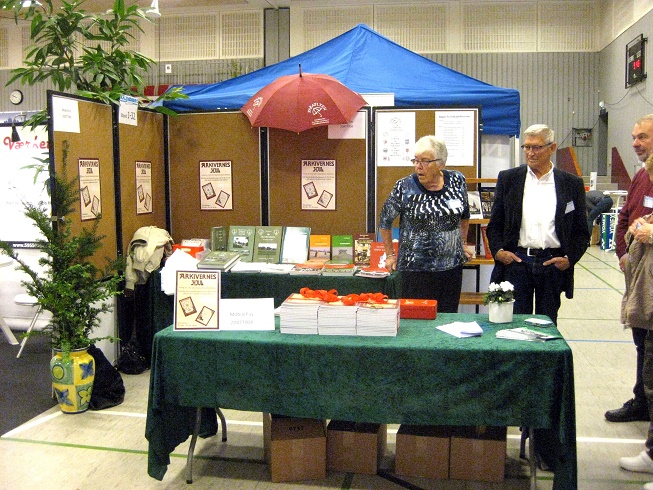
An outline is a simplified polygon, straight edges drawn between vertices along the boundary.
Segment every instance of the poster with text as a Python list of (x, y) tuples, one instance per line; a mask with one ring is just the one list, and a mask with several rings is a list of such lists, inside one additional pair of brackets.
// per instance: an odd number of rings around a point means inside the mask
[(143, 161), (136, 161), (135, 164), (136, 177), (135, 181), (136, 187), (136, 206), (137, 214), (145, 214), (152, 213), (152, 166), (151, 162)]
[(100, 172), (99, 159), (80, 159), (78, 160), (79, 176), (81, 221), (97, 219), (101, 212)]
[(416, 122), (416, 116), (414, 112), (377, 112), (376, 160), (376, 166), (412, 166), (410, 159), (414, 157), (413, 152), (415, 140)]
[(219, 305), (221, 281), (221, 271), (176, 271), (175, 303), (174, 312), (174, 330), (219, 330)]
[(24, 203), (35, 205), (42, 205), (49, 214), (50, 206), (50, 198), (46, 188), (46, 179), (50, 176), (47, 171), (37, 174), (33, 167), (36, 163), (36, 159), (48, 158), (49, 150), (47, 127), (43, 125), (32, 128), (22, 125), (16, 125), (15, 128), (20, 137), (20, 141), (13, 142), (11, 136), (12, 128), (8, 126), (0, 128), (0, 167), (3, 178), (0, 182), (0, 216), (4, 217), (4, 226), (0, 227), (0, 240), (11, 242), (15, 248), (33, 248), (35, 240), (44, 238), (32, 221), (24, 215), (25, 210)]
[(456, 110), (448, 110), (438, 109), (435, 114), (435, 136), (446, 143), (448, 153), (447, 166), (474, 166), (476, 153), (476, 119), (477, 111), (468, 109)]
[(336, 210), (336, 160), (302, 160), (301, 165), (301, 210)]
[(232, 191), (232, 161), (199, 161), (200, 171), (200, 210), (233, 210)]

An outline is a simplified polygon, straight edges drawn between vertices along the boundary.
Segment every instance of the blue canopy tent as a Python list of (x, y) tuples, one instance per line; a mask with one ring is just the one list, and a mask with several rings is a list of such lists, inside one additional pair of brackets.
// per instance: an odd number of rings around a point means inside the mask
[(445, 67), (396, 44), (362, 23), (349, 31), (315, 48), (283, 61), (244, 75), (218, 83), (183, 86), (183, 90), (190, 98), (162, 102), (164, 106), (178, 112), (201, 111), (223, 109), (239, 109), (260, 89), (282, 75), (297, 74), (300, 63), (304, 73), (322, 73), (335, 77), (353, 91), (360, 93), (393, 93), (396, 107), (437, 106), (480, 106), (484, 134), (518, 135), (520, 130), (520, 98), (518, 90), (496, 87)]

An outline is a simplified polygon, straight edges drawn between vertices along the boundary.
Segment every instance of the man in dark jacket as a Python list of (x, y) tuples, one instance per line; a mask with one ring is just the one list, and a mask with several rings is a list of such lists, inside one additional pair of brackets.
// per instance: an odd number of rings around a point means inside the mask
[(535, 313), (546, 315), (555, 323), (561, 302), (560, 294), (564, 291), (568, 299), (573, 297), (573, 267), (586, 251), (590, 237), (587, 225), (584, 184), (581, 178), (554, 168), (550, 160), (556, 149), (553, 130), (544, 125), (539, 124), (529, 127), (524, 133), (524, 143), (522, 147), (526, 156), (527, 165), (499, 172), (495, 195), (495, 201), (487, 231), (490, 249), (494, 252), (495, 266), (492, 273), (492, 282), (509, 281), (515, 286), (515, 313), (532, 314), (535, 299)]

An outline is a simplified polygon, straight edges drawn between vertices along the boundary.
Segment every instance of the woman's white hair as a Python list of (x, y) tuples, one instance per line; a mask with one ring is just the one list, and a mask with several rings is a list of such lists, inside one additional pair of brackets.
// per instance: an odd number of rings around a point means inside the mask
[(448, 153), (446, 145), (444, 141), (438, 139), (433, 135), (429, 135), (419, 138), (415, 144), (414, 153), (417, 154), (427, 152), (432, 153), (434, 159), (442, 160), (443, 163), (446, 163), (448, 157)]

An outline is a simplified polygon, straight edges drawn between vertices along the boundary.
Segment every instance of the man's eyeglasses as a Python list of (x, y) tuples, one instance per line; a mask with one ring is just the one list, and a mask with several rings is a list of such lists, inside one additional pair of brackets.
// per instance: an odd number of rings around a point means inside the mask
[(423, 165), (427, 165), (433, 162), (442, 161), (442, 159), (423, 160), (419, 160), (414, 158), (409, 161), (415, 165), (419, 165), (419, 164)]
[(537, 153), (546, 147), (550, 146), (552, 143), (547, 143), (549, 144), (541, 145), (521, 145), (521, 148), (525, 151), (532, 151)]

